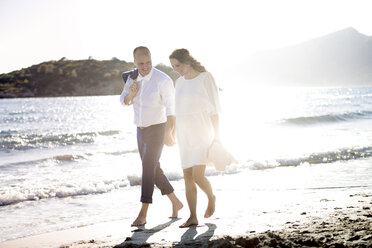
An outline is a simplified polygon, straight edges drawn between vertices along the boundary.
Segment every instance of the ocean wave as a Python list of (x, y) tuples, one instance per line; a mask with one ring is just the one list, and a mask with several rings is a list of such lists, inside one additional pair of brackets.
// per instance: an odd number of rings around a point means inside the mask
[[(127, 178), (128, 181), (130, 186), (137, 186), (141, 185), (142, 181), (142, 177), (141, 175), (131, 174), (133, 175), (128, 175)], [(177, 181), (183, 179), (183, 175), (179, 173), (173, 172), (175, 173), (166, 173), (166, 175), (169, 181)]]
[(12, 169), (17, 166), (27, 166), (27, 167), (40, 165), (41, 164), (58, 164), (62, 165), (63, 163), (78, 162), (82, 160), (89, 159), (87, 158), (97, 154), (112, 155), (116, 156), (118, 155), (122, 155), (130, 153), (135, 153), (139, 150), (135, 149), (130, 149), (132, 150), (126, 150), (110, 152), (102, 152), (90, 153), (90, 152), (79, 154), (66, 154), (56, 155), (51, 157), (33, 160), (25, 160), (20, 162), (8, 163), (1, 165), (0, 166), (1, 169), (4, 170), (8, 169)]
[(133, 149), (129, 150), (118, 151), (108, 152), (102, 152), (103, 154), (108, 155), (113, 155), (118, 156), (130, 153), (137, 153), (138, 151), (138, 149)]
[(298, 166), (302, 164), (320, 164), (331, 163), (339, 161), (343, 161), (361, 159), (365, 158), (372, 157), (372, 147), (365, 147), (361, 148), (349, 148), (341, 149), (336, 151), (332, 151), (321, 153), (315, 153), (305, 157), (290, 159), (279, 159), (268, 161), (251, 161), (249, 168), (255, 170), (261, 170), (274, 168), (281, 167), (294, 166)]
[(14, 130), (1, 130), (0, 133), (0, 137), (8, 137), (12, 135), (16, 135), (18, 132), (19, 131), (12, 129)]
[[(142, 181), (141, 175), (132, 174), (122, 179), (95, 181), (66, 183), (67, 182), (60, 183), (56, 183), (43, 186), (21, 186), (9, 185), (11, 186), (0, 189), (0, 206), (5, 206), (27, 201), (36, 201), (51, 198), (62, 198), (86, 195), (90, 195), (107, 193), (115, 190), (129, 186), (140, 186)], [(175, 173), (167, 176), (170, 181), (180, 180), (184, 177), (180, 174)], [(61, 159), (69, 159), (69, 156), (65, 156)]]
[(17, 110), (11, 111), (7, 114), (11, 116), (18, 115), (19, 115), (23, 116), (21, 115), (31, 114), (35, 114), (38, 112), (35, 110), (27, 109), (29, 110)]
[[(213, 169), (208, 168), (210, 167), (208, 166), (205, 172), (206, 177), (207, 176), (216, 176), (226, 174), (236, 174), (240, 172), (244, 168), (234, 165), (230, 165), (232, 166), (227, 167), (226, 171), (223, 172), (215, 170), (213, 166), (209, 166)], [(130, 186), (137, 186), (141, 185), (142, 180), (141, 175), (137, 175), (133, 174), (127, 176), (128, 181)], [(175, 181), (182, 180), (184, 177), (182, 173), (176, 172), (169, 172), (165, 173), (169, 181)]]
[[(140, 173), (123, 176), (124, 177), (119, 179), (90, 179), (89, 181), (81, 180), (70, 182), (51, 182), (45, 185), (35, 185), (31, 184), (23, 185), (8, 185), (0, 189), (0, 206), (8, 205), (26, 201), (34, 201), (51, 198), (61, 198), (85, 195), (90, 195), (107, 193), (111, 191), (129, 186), (140, 186), (142, 178)], [(347, 148), (321, 153), (315, 153), (298, 158), (278, 159), (263, 161), (248, 161), (234, 165), (229, 166), (225, 172), (220, 172), (208, 167), (206, 171), (206, 176), (214, 176), (232, 174), (238, 173), (244, 170), (261, 170), (279, 168), (277, 167), (300, 166), (303, 164), (322, 164), (331, 163), (339, 161), (354, 160), (372, 157), (372, 145), (371, 147), (353, 148)], [(88, 153), (76, 155), (71, 154), (61, 155), (57, 155), (46, 159), (33, 161), (38, 164), (53, 160), (57, 163), (68, 163), (85, 159), (93, 154)], [(176, 172), (169, 172), (165, 174), (171, 182), (184, 179), (182, 173)], [(124, 151), (120, 154), (127, 152), (134, 152), (132, 151)], [(7, 165), (14, 168), (14, 165)]]
[(98, 194), (107, 193), (113, 190), (128, 186), (128, 181), (122, 179), (120, 180), (108, 180), (93, 182), (76, 183), (72, 184), (70, 183), (52, 184), (47, 187), (35, 187), (31, 188), (9, 187), (0, 190), (0, 206), (5, 206), (27, 201), (37, 201), (42, 199), (55, 198), (61, 198), (77, 196)]
[(129, 185), (132, 186), (136, 186), (141, 185), (142, 181), (142, 179), (141, 175), (138, 175), (134, 174), (132, 175), (128, 175), (127, 178), (129, 182)]
[(14, 130), (10, 130), (6, 131), (1, 131), (0, 134), (1, 139), (0, 142), (0, 150), (6, 151), (17, 150), (26, 150), (36, 148), (47, 148), (59, 146), (65, 146), (77, 144), (91, 144), (95, 142), (95, 138), (101, 136), (114, 136), (119, 134), (122, 132), (119, 130), (113, 130), (93, 132), (89, 132), (61, 134), (55, 134), (51, 133), (47, 134), (39, 134), (19, 133)]
[[(142, 180), (141, 174), (132, 174), (120, 179), (105, 180), (82, 182), (84, 181), (64, 182), (56, 182), (45, 185), (10, 185), (1, 189), (0, 190), (0, 206), (5, 206), (27, 201), (36, 201), (44, 199), (57, 198), (62, 198), (86, 195), (90, 195), (107, 193), (115, 190), (129, 186), (141, 186)], [(171, 181), (177, 181), (183, 179), (182, 173), (174, 172), (166, 173), (167, 178)], [(64, 155), (54, 157), (54, 159), (59, 159), (63, 161), (75, 160), (76, 156)], [(224, 174), (224, 172), (218, 172), (214, 170), (206, 170), (206, 176), (214, 176)], [(237, 171), (233, 170), (225, 174), (232, 174)]]
[(286, 124), (301, 125), (310, 125), (314, 124), (331, 123), (347, 121), (351, 120), (366, 119), (371, 119), (372, 117), (372, 111), (358, 111), (356, 112), (350, 112), (339, 114), (331, 114), (315, 116), (308, 116), (292, 118), (284, 119), (283, 118), (282, 123)]
[(47, 158), (32, 160), (26, 160), (18, 162), (8, 163), (1, 165), (0, 166), (1, 170), (6, 170), (8, 169), (12, 170), (16, 167), (18, 166), (20, 167), (24, 166), (28, 167), (33, 166), (37, 166), (43, 164), (49, 164), (51, 163), (56, 164), (60, 164), (72, 162), (77, 162), (86, 159), (87, 157), (93, 155), (89, 153), (85, 153), (87, 154), (69, 154), (57, 155)]

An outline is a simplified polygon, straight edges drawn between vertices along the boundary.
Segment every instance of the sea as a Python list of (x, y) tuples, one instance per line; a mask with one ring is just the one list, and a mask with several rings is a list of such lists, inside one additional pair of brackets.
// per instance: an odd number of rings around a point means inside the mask
[[(120, 105), (119, 95), (105, 96), (30, 98), (0, 99), (0, 242), (38, 234), (116, 220), (128, 220), (128, 226), (134, 218), (140, 205), (141, 163), (138, 153), (136, 139), (136, 128), (133, 122), (133, 108)], [(310, 189), (317, 192), (328, 192), (328, 196), (335, 192), (372, 192), (372, 87), (340, 87), (324, 88), (280, 87), (255, 87), (243, 84), (237, 84), (220, 90), (221, 111), (220, 118), (221, 140), (237, 161), (223, 172), (217, 171), (212, 167), (207, 167), (206, 175), (220, 192), (226, 187), (233, 187), (243, 195), (274, 194), (278, 192), (304, 192)], [(177, 146), (164, 147), (161, 159), (161, 165), (166, 175), (178, 189), (183, 190), (183, 174), (180, 164)], [(248, 182), (236, 182), (244, 177)]]

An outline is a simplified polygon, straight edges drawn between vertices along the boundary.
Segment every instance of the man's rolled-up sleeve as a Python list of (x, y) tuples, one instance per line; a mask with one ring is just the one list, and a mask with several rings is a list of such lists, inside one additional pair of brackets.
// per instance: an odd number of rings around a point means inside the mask
[(124, 100), (125, 98), (129, 93), (130, 82), (126, 82), (128, 83), (125, 83), (123, 90), (120, 96), (120, 101), (122, 105), (127, 106), (128, 106), (128, 105), (124, 103)]

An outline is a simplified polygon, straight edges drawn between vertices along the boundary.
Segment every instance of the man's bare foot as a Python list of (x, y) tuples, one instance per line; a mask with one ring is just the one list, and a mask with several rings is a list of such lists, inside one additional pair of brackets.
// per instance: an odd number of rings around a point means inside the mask
[(146, 218), (141, 216), (138, 216), (135, 221), (130, 225), (133, 226), (141, 226), (146, 224)]
[(168, 217), (171, 218), (178, 218), (178, 213), (183, 207), (183, 206), (182, 202), (178, 200), (174, 205), (173, 203), (172, 210), (172, 216)]
[(205, 212), (205, 213), (204, 217), (207, 218), (211, 217), (215, 211), (215, 206), (216, 198), (214, 195), (212, 199), (208, 201), (208, 206)]
[(181, 228), (185, 228), (195, 226), (199, 225), (198, 224), (198, 220), (195, 218), (189, 218), (186, 222), (179, 226)]

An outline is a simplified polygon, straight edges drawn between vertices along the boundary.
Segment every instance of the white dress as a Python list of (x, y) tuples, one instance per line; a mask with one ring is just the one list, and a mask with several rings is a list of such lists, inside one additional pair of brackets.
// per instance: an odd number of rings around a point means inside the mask
[(218, 114), (220, 111), (220, 105), (217, 86), (213, 77), (209, 72), (203, 72), (193, 79), (187, 80), (183, 77), (181, 77), (176, 81), (175, 90), (175, 104), (176, 126), (177, 142), (179, 146), (181, 161), (181, 165), (183, 169), (198, 165), (205, 165), (207, 162), (207, 152), (214, 138), (214, 129), (211, 121), (210, 116)]

